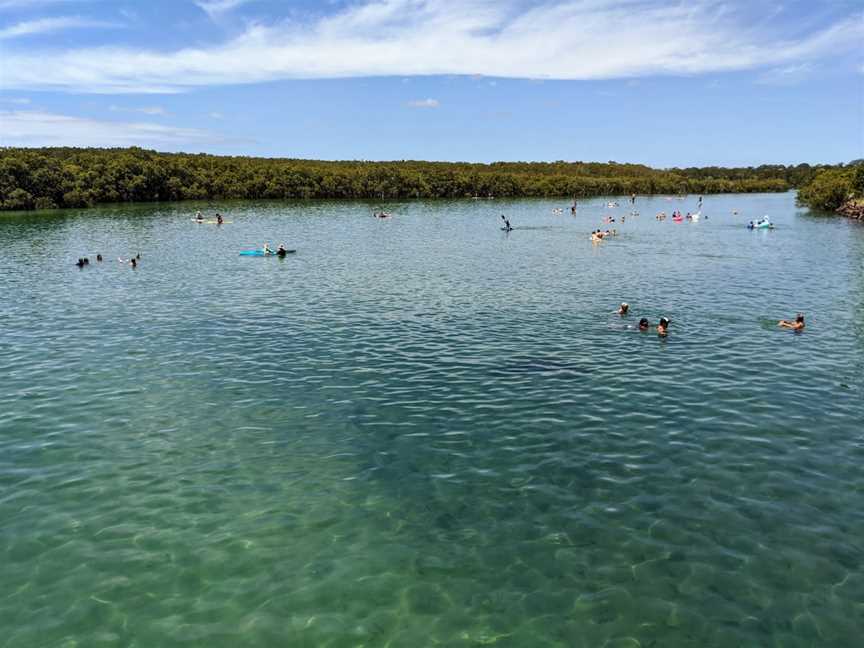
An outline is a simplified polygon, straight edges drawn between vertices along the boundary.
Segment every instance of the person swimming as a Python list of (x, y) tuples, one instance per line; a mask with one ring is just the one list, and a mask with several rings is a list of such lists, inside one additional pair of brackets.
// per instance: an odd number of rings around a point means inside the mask
[(217, 225), (219, 225), (223, 224), (224, 220), (221, 214), (217, 212), (216, 217)]
[(639, 322), (638, 327), (640, 331), (645, 331), (649, 330), (650, 326), (648, 319), (643, 317), (644, 318), (641, 318)]
[(805, 327), (804, 314), (798, 313), (794, 321), (788, 320), (780, 320), (777, 325), (782, 328), (786, 328), (791, 329), (797, 331), (803, 330)]
[(85, 265), (84, 260), (83, 258), (78, 258), (78, 259), (75, 265), (80, 269), (83, 269), (84, 265)]
[(202, 213), (200, 210), (196, 212), (196, 217), (194, 218), (198, 221), (203, 221), (203, 217), (204, 218)]
[(657, 330), (658, 336), (663, 337), (667, 337), (668, 333), (669, 320), (665, 317), (661, 317), (657, 326)]
[(103, 258), (101, 254), (97, 254), (96, 260), (98, 261), (96, 262), (102, 262), (103, 260)]
[(617, 315), (623, 316), (627, 315), (629, 310), (629, 304), (625, 302), (621, 302), (619, 309), (616, 312)]

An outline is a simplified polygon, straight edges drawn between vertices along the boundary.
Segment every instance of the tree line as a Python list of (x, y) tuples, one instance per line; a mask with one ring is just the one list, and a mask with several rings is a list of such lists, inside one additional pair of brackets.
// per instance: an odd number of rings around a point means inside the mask
[(840, 165), (836, 167), (822, 170), (800, 188), (798, 195), (798, 202), (813, 209), (828, 211), (833, 211), (854, 200), (864, 198), (864, 160), (857, 160), (847, 165)]
[(655, 169), (639, 164), (579, 162), (501, 162), (489, 164), (409, 161), (379, 162), (357, 161), (324, 161), (165, 153), (135, 147), (106, 149), (90, 148), (0, 148), (0, 209), (12, 210), (84, 207), (107, 203), (224, 199), (367, 199), (379, 201), (416, 198), (511, 197), (556, 197), (579, 198), (602, 195), (651, 194), (696, 194), (750, 192), (780, 192), (809, 184), (824, 167), (804, 164), (795, 166), (771, 165), (741, 168), (718, 167)]

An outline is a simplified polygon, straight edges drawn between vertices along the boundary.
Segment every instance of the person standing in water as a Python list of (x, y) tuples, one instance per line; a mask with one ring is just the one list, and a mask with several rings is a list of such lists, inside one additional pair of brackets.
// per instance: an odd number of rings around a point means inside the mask
[(782, 328), (790, 329), (796, 331), (802, 331), (805, 327), (804, 314), (799, 313), (794, 321), (788, 320), (780, 320), (777, 325)]
[(224, 221), (222, 215), (219, 213), (216, 214), (217, 225), (222, 225)]

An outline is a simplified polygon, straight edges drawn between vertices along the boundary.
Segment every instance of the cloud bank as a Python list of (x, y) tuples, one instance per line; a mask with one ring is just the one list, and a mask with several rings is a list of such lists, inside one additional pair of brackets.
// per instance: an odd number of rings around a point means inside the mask
[[(656, 0), (539, 0), (526, 4), (524, 0), (366, 0), (311, 20), (249, 25), (240, 36), (213, 46), (169, 51), (139, 50), (128, 47), (94, 47), (55, 52), (7, 51), (0, 63), (0, 76), (4, 89), (50, 89), (77, 92), (112, 93), (180, 92), (201, 86), (252, 83), (288, 79), (477, 74), (492, 77), (539, 79), (591, 80), (660, 75), (686, 75), (787, 66), (827, 57), (858, 46), (864, 37), (862, 13), (816, 31), (793, 38), (761, 27), (720, 0), (667, 3)], [(231, 0), (198, 2), (215, 10), (239, 4)]]
[(0, 40), (5, 40), (22, 37), (51, 33), (73, 29), (94, 28), (103, 28), (116, 27), (116, 24), (104, 21), (91, 20), (73, 16), (45, 18), (22, 22), (0, 29)]
[(224, 138), (205, 130), (173, 127), (149, 123), (104, 121), (37, 111), (0, 111), (0, 146), (26, 146), (31, 147), (50, 146), (111, 147), (142, 146), (147, 147), (159, 146), (167, 150), (177, 150), (186, 145), (199, 145), (225, 142)]

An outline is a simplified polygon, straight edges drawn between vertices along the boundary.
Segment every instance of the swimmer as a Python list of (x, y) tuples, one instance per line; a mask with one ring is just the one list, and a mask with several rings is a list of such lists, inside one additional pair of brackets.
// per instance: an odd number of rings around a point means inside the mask
[(594, 231), (592, 231), (591, 236), (591, 242), (593, 243), (597, 243), (601, 242), (603, 238), (603, 234), (598, 230)]
[(780, 320), (777, 325), (782, 328), (786, 328), (798, 331), (805, 329), (804, 314), (798, 313), (794, 321), (788, 320)]
[(137, 259), (133, 257), (130, 261), (130, 262), (132, 269), (136, 269), (137, 267)]
[(650, 325), (648, 319), (643, 317), (644, 318), (641, 318), (639, 322), (638, 327), (640, 331), (648, 331), (650, 327)]
[(96, 262), (102, 262), (103, 260), (103, 258), (101, 254), (97, 254), (96, 260), (98, 261)]
[(84, 265), (85, 265), (84, 262), (83, 258), (78, 258), (78, 259), (75, 265), (80, 269), (83, 269)]
[(657, 329), (658, 336), (662, 337), (666, 337), (668, 333), (669, 320), (665, 317), (661, 317), (658, 324)]
[(194, 218), (198, 221), (203, 221), (203, 215), (201, 211), (200, 210), (196, 212), (196, 217)]
[(629, 310), (629, 304), (625, 302), (622, 302), (619, 308), (616, 312), (617, 315), (623, 316), (627, 315)]
[(224, 220), (221, 214), (217, 212), (216, 217), (217, 225), (219, 225), (223, 224)]

